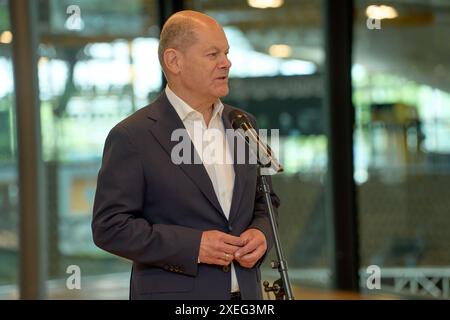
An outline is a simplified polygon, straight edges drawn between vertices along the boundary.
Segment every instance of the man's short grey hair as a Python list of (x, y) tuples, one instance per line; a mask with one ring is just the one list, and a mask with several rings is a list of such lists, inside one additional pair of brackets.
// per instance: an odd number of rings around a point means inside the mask
[(160, 40), (158, 50), (158, 57), (161, 65), (163, 69), (165, 69), (164, 58), (164, 54), (165, 50), (171, 48), (179, 50), (183, 52), (197, 41), (197, 36), (195, 30), (195, 22), (193, 18), (182, 16), (177, 16), (169, 19), (164, 25), (160, 35)]

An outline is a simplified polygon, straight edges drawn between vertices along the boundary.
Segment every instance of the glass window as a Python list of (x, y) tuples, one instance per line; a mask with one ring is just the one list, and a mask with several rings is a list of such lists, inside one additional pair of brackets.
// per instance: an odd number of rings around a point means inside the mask
[[(322, 1), (273, 1), (274, 8), (262, 8), (257, 5), (265, 1), (218, 1), (200, 0), (187, 2), (188, 8), (204, 12), (218, 20), (224, 27), (230, 46), (229, 57), (232, 63), (230, 78), (230, 94), (223, 100), (232, 105), (245, 109), (257, 117), (259, 127), (269, 129), (268, 141), (278, 153), (278, 157), (285, 168), (285, 172), (273, 177), (273, 184), (282, 201), (279, 217), (281, 240), (288, 264), (291, 281), (325, 286), (329, 284), (329, 264), (325, 228), (324, 189), (323, 183), (327, 168), (327, 138), (324, 131), (322, 113), (324, 49), (322, 23)], [(269, 262), (276, 257), (274, 248), (263, 270), (263, 278), (274, 280), (279, 276), (277, 271), (270, 270)], [(275, 143), (274, 134), (279, 134), (279, 145)]]
[(381, 269), (381, 290), (432, 297), (449, 298), (450, 255), (448, 249), (450, 221), (449, 211), (450, 205), (450, 65), (448, 58), (450, 44), (448, 40), (450, 7), (448, 2), (442, 1), (413, 2), (385, 1), (385, 6), (374, 6), (365, 1), (356, 1), (357, 18), (355, 22), (354, 62), (352, 72), (354, 90), (353, 99), (356, 115), (356, 128), (354, 134), (355, 169), (354, 176), (358, 189), (361, 255), (361, 288), (374, 293), (374, 284), (368, 286), (367, 279), (373, 273), (365, 271), (368, 266), (375, 265)]
[[(108, 132), (117, 123), (131, 113), (144, 106), (160, 91), (162, 76), (157, 56), (157, 50), (159, 34), (156, 1), (142, 0), (123, 1), (52, 0), (40, 2), (39, 22), (40, 32), (38, 72), (40, 91), (43, 140), (43, 153), (49, 180), (48, 200), (49, 230), (49, 298), (127, 299), (128, 295), (130, 262), (112, 255), (96, 247), (92, 240), (91, 228), (92, 208), (97, 176), (100, 165), (103, 147)], [(74, 274), (78, 266), (81, 273), (81, 290), (69, 290), (66, 286), (66, 279)]]
[(16, 298), (18, 279), (18, 223), (19, 211), (17, 162), (16, 135), (14, 100), (14, 87), (12, 57), (12, 48), (11, 44), (13, 36), (10, 27), (8, 1), (0, 0), (0, 299), (9, 299)]

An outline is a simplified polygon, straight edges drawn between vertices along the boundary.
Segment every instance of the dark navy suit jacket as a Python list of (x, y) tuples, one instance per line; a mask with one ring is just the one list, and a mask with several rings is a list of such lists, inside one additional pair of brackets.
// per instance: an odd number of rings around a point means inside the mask
[[(202, 230), (218, 230), (237, 236), (249, 228), (257, 228), (265, 234), (269, 249), (274, 241), (263, 195), (257, 191), (257, 166), (253, 164), (234, 164), (235, 182), (229, 219), (224, 215), (206, 170), (202, 164), (174, 164), (170, 157), (172, 149), (180, 141), (170, 141), (173, 130), (185, 127), (164, 93), (156, 101), (141, 109), (115, 126), (110, 132), (106, 140), (101, 168), (99, 172), (93, 212), (92, 230), (95, 244), (106, 251), (133, 261), (130, 289), (130, 299), (229, 299), (231, 284), (231, 268), (197, 263)], [(262, 299), (259, 268), (262, 258), (254, 268), (244, 268), (235, 262), (237, 277), (243, 299)], [(231, 128), (228, 116), (233, 107), (225, 105), (222, 116), (225, 129)], [(273, 193), (271, 198), (276, 209), (279, 205), (279, 198)]]

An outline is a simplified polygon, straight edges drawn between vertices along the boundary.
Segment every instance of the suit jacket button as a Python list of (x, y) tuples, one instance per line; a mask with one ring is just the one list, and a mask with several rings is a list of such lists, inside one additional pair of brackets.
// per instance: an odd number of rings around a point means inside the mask
[(230, 271), (230, 267), (228, 264), (227, 266), (223, 266), (222, 270), (224, 271), (222, 272), (229, 272)]

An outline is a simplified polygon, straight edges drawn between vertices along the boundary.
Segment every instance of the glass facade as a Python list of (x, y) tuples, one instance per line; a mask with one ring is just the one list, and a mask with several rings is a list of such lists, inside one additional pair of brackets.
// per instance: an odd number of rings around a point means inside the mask
[(354, 26), (354, 60), (352, 75), (354, 89), (353, 96), (356, 118), (354, 137), (355, 170), (354, 177), (358, 187), (360, 250), (362, 266), (361, 287), (366, 290), (366, 278), (371, 274), (364, 271), (369, 265), (379, 266), (381, 271), (381, 289), (392, 292), (444, 298), (449, 298), (450, 255), (448, 245), (450, 194), (450, 79), (448, 54), (450, 47), (448, 43), (450, 7), (447, 2), (430, 2), (420, 1), (416, 4), (387, 1), (385, 7), (377, 7), (379, 16), (374, 16), (373, 9), (366, 1), (356, 1), (357, 15)]
[[(281, 198), (281, 206), (279, 212), (279, 224), (281, 241), (289, 266), (289, 274), (291, 281), (323, 286), (329, 285), (329, 262), (324, 203), (325, 191), (324, 179), (327, 171), (327, 139), (324, 129), (323, 102), (324, 37), (322, 27), (322, 1), (281, 1), (279, 7), (269, 8), (259, 8), (256, 1), (188, 1), (188, 8), (204, 12), (218, 20), (224, 27), (230, 46), (229, 57), (232, 63), (230, 79), (230, 93), (223, 101), (244, 109), (256, 116), (260, 128), (278, 129), (279, 137), (278, 153), (280, 161), (285, 168), (285, 172), (272, 177), (274, 188)], [(270, 269), (270, 261), (276, 258), (274, 249), (264, 265), (263, 275), (268, 279), (279, 277), (278, 271)]]
[(19, 204), (16, 137), (13, 67), (12, 62), (12, 48), (11, 44), (13, 37), (11, 32), (9, 14), (8, 1), (0, 0), (0, 297), (7, 299), (15, 298), (14, 293), (16, 290), (18, 282), (18, 252), (19, 248), (18, 241), (18, 208)]
[[(157, 55), (159, 28), (163, 12), (159, 4), (182, 3), (185, 8), (201, 11), (215, 18), (223, 25), (229, 41), (231, 62), (230, 93), (223, 102), (245, 109), (256, 116), (260, 127), (269, 129), (269, 140), (286, 172), (273, 177), (274, 187), (282, 201), (279, 218), (281, 241), (289, 266), (289, 275), (293, 284), (330, 287), (332, 268), (325, 210), (325, 182), (328, 169), (326, 125), (323, 103), (325, 94), (325, 66), (324, 7), (328, 2), (319, 0), (288, 0), (272, 1), (273, 8), (260, 8), (271, 1), (189, 0), (181, 1), (132, 0), (38, 0), (38, 72), (43, 158), (45, 165), (48, 268), (47, 297), (61, 299), (127, 299), (131, 262), (101, 251), (93, 244), (90, 224), (97, 174), (100, 167), (103, 146), (109, 130), (122, 119), (152, 101), (162, 90), (163, 78)], [(361, 290), (366, 293), (383, 292), (450, 299), (450, 256), (447, 244), (448, 240), (450, 197), (450, 65), (448, 60), (450, 7), (447, 1), (386, 1), (384, 6), (374, 7), (366, 0), (356, 0), (354, 4), (352, 83), (355, 118), (354, 133), (354, 179), (357, 189), (358, 222)], [(19, 204), (14, 88), (10, 22), (8, 1), (0, 0), (0, 299), (17, 298), (20, 247), (18, 242)], [(81, 290), (70, 290), (66, 281), (78, 266), (81, 273)], [(276, 257), (273, 249), (263, 268), (263, 280), (275, 280), (280, 276), (270, 268), (270, 260)], [(379, 286), (370, 276), (377, 267), (382, 272)]]
[[(160, 90), (162, 78), (157, 56), (157, 50), (159, 34), (156, 1), (57, 1), (39, 1), (39, 53), (38, 71), (40, 91), (43, 144), (43, 152), (48, 182), (49, 248), (49, 278), (48, 291), (50, 297), (75, 298), (128, 298), (130, 262), (102, 251), (93, 244), (91, 231), (92, 206), (95, 192), (97, 174), (100, 167), (103, 145), (110, 129), (128, 115), (147, 104)], [(71, 266), (79, 267), (81, 275), (81, 290), (67, 290), (65, 281), (70, 275)], [(117, 289), (112, 292), (104, 289), (111, 285)]]

